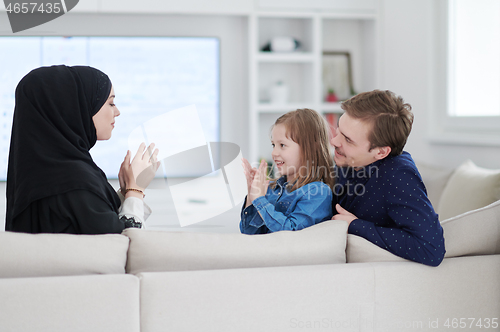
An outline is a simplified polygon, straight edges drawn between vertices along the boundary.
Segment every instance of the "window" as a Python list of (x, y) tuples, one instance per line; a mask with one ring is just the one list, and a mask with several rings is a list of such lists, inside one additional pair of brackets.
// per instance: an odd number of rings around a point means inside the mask
[(500, 0), (449, 0), (436, 2), (437, 19), (433, 36), (435, 57), (433, 72), (434, 78), (431, 93), (434, 106), (429, 127), (430, 139), (437, 143), (483, 146), (500, 146)]
[(500, 0), (481, 0), (477, 1), (463, 0), (450, 0), (449, 7), (449, 96), (448, 115), (452, 117), (481, 117), (500, 116)]

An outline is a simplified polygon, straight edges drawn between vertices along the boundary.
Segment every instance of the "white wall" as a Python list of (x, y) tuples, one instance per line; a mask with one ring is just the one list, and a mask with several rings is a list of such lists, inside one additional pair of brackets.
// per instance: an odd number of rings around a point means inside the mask
[(439, 62), (438, 43), (443, 42), (439, 37), (439, 29), (443, 29), (439, 21), (437, 0), (381, 0), (380, 53), (380, 88), (389, 89), (399, 94), (412, 105), (415, 116), (414, 126), (408, 142), (406, 150), (410, 152), (416, 160), (435, 165), (440, 164), (455, 167), (470, 157), (477, 165), (488, 168), (500, 168), (500, 147), (490, 147), (454, 144), (440, 144), (430, 141), (428, 131), (433, 112), (437, 112), (443, 103), (444, 94), (442, 92), (443, 88), (440, 84), (435, 71), (441, 71), (443, 64)]
[[(248, 106), (247, 15), (253, 11), (253, 3), (249, 0), (240, 0), (232, 2), (230, 7), (226, 0), (210, 0), (211, 6), (200, 6), (200, 1), (190, 0), (192, 5), (172, 6), (172, 1), (159, 2), (151, 1), (140, 5), (145, 11), (159, 5), (164, 11), (172, 7), (172, 11), (185, 14), (135, 14), (129, 13), (139, 4), (128, 0), (115, 3), (111, 0), (90, 0), (74, 9), (85, 10), (101, 10), (109, 13), (115, 10), (115, 14), (95, 14), (71, 13), (39, 27), (28, 30), (27, 34), (80, 34), (149, 35), (216, 36), (221, 38), (221, 132), (222, 140), (234, 142), (241, 146), (245, 155), (248, 150)], [(443, 164), (455, 167), (469, 157), (483, 167), (500, 168), (499, 147), (488, 147), (464, 145), (447, 145), (430, 142), (428, 130), (432, 112), (436, 112), (443, 103), (442, 87), (433, 73), (441, 69), (435, 44), (442, 42), (437, 36), (438, 29), (442, 28), (436, 20), (437, 0), (379, 0), (380, 12), (380, 29), (376, 40), (379, 44), (379, 54), (378, 61), (379, 69), (378, 88), (392, 90), (401, 95), (412, 105), (415, 115), (414, 127), (408, 142), (407, 148), (417, 160), (433, 164)], [(0, 14), (0, 33), (8, 34), (9, 28), (5, 12)], [(189, 13), (210, 12), (228, 13), (229, 15), (186, 15)]]

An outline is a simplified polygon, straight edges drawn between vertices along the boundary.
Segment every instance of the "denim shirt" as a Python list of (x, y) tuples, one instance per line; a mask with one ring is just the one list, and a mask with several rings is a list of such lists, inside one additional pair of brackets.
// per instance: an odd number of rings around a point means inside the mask
[(254, 200), (252, 204), (245, 208), (246, 200), (243, 205), (241, 216), (240, 227), (241, 233), (248, 234), (258, 234), (269, 233), (284, 230), (299, 230), (319, 223), (332, 217), (332, 199), (333, 195), (331, 189), (325, 184), (321, 182), (313, 182), (305, 185), (291, 192), (287, 188), (286, 175), (278, 179), (274, 189), (269, 187), (265, 196), (261, 196)]

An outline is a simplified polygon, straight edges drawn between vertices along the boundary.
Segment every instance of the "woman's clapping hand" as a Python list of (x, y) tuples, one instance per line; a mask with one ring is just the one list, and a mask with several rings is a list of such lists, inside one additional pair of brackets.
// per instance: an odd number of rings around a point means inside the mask
[(155, 145), (153, 142), (146, 150), (146, 144), (142, 142), (134, 158), (131, 161), (131, 152), (128, 150), (120, 169), (118, 176), (120, 184), (120, 188), (124, 189), (129, 188), (133, 188), (143, 190), (148, 186), (154, 177), (158, 168), (159, 168), (160, 164), (157, 160), (159, 149), (154, 149)]

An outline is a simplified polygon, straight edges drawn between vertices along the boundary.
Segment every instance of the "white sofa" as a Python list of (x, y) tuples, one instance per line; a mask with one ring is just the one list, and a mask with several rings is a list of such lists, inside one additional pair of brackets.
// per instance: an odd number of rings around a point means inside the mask
[[(346, 236), (347, 223), (330, 221), (296, 232), (281, 232), (264, 235), (179, 233), (128, 229), (121, 235), (81, 235), (0, 233), (0, 331), (94, 331), (340, 331), (500, 331), (500, 200), (491, 204), (443, 221), (447, 251), (444, 261), (437, 267), (430, 267), (401, 259), (356, 236)], [(454, 194), (464, 172), (486, 170), (462, 166), (453, 172), (420, 167), (437, 211)], [(473, 196), (475, 205), (479, 194), (494, 200), (494, 194), (487, 194), (483, 183), (480, 193), (463, 192), (462, 197)], [(494, 179), (500, 179), (500, 172), (488, 172), (481, 178), (489, 186)]]

